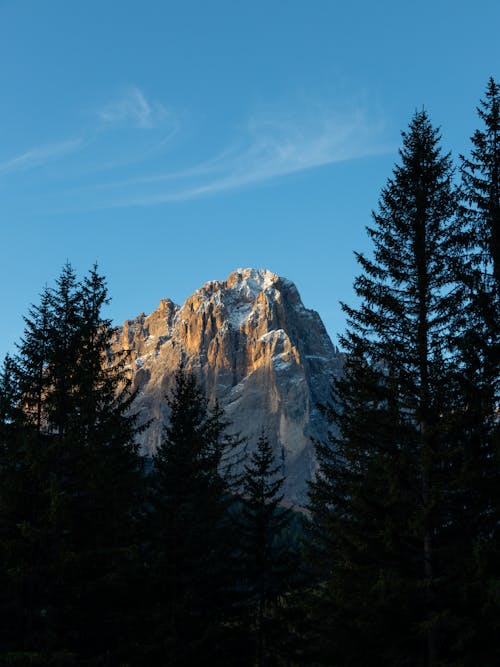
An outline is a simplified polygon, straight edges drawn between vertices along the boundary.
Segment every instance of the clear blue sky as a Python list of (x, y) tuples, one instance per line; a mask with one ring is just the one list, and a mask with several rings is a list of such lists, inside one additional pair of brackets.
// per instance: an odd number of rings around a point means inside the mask
[(165, 295), (180, 303), (208, 279), (221, 279), (238, 267), (266, 267), (295, 281), (306, 305), (319, 311), (333, 339), (344, 326), (338, 300), (352, 302), (352, 280), (357, 270), (352, 251), (367, 248), (365, 225), (396, 159), (401, 133), (416, 108), (426, 107), (443, 134), (443, 145), (456, 155), (467, 150), (470, 136), (478, 124), (475, 109), (490, 75), (500, 80), (500, 2), (494, 0), (353, 1), (319, 0), (154, 0), (82, 0), (0, 0), (0, 209), (2, 260), (0, 264), (0, 355), (9, 350), (22, 333), (22, 318), (47, 281), (50, 285), (67, 259), (82, 274), (97, 260), (108, 279), (113, 301), (108, 314), (118, 323), (142, 311), (150, 312)]

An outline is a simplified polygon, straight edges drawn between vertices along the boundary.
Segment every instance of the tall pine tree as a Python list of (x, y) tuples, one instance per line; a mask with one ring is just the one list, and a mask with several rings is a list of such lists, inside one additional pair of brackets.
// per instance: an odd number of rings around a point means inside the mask
[(500, 401), (500, 86), (491, 78), (477, 112), (483, 126), (472, 135), (472, 148), (470, 156), (461, 160), (462, 192), (461, 214), (466, 225), (466, 249), (458, 266), (460, 278), (464, 286), (464, 300), (462, 312), (458, 314), (454, 350), (457, 360), (457, 391), (459, 402), (454, 417), (454, 440), (462, 455), (455, 500), (462, 510), (456, 531), (461, 539), (461, 557), (456, 568), (457, 594), (457, 627), (460, 634), (457, 649), (465, 664), (497, 665), (500, 660), (500, 652), (488, 639), (500, 629), (500, 486), (500, 427), (498, 416)]
[(244, 605), (247, 612), (244, 616), (245, 624), (251, 635), (255, 659), (248, 663), (259, 667), (281, 664), (280, 657), (283, 653), (283, 644), (287, 641), (284, 619), (280, 613), (283, 599), (290, 590), (296, 572), (297, 560), (285, 538), (285, 532), (290, 523), (291, 511), (283, 506), (281, 490), (284, 482), (267, 437), (262, 432), (256, 447), (244, 469), (242, 481), (242, 500), (237, 557), (241, 573), (241, 582), (244, 592)]
[(133, 394), (124, 373), (123, 362), (111, 356), (111, 323), (101, 315), (108, 296), (105, 281), (95, 268), (80, 282), (70, 266), (66, 265), (53, 288), (45, 288), (39, 306), (34, 306), (25, 321), (25, 333), (12, 369), (17, 389), (16, 412), (8, 423), (9, 447), (0, 464), (2, 525), (10, 526), (3, 550), (14, 609), (18, 610), (16, 630), (4, 641), (4, 654), (30, 653), (35, 664), (49, 664), (60, 659), (67, 665), (82, 659), (116, 664), (127, 637), (127, 625), (130, 620), (123, 602), (129, 594), (128, 578), (136, 548), (134, 533), (141, 503), (142, 467), (134, 440), (138, 430), (135, 416), (130, 411)]
[(482, 122), (482, 128), (477, 130), (471, 138), (472, 146), (470, 158), (462, 157), (461, 171), (464, 195), (465, 208), (463, 212), (467, 217), (470, 224), (471, 241), (475, 266), (481, 270), (483, 279), (486, 283), (485, 288), (498, 293), (500, 289), (500, 86), (491, 77), (487, 85), (485, 96), (477, 110), (479, 118)]
[(416, 112), (403, 138), (400, 160), (382, 193), (369, 235), (373, 243), (373, 258), (356, 254), (362, 271), (354, 285), (360, 304), (358, 308), (343, 306), (348, 318), (348, 330), (342, 341), (347, 354), (344, 376), (335, 383), (335, 403), (327, 409), (338, 430), (329, 442), (318, 445), (319, 473), (311, 489), (313, 552), (321, 583), (314, 603), (322, 639), (322, 661), (341, 665), (438, 665), (446, 642), (441, 633), (446, 621), (446, 596), (441, 595), (446, 577), (447, 545), (445, 539), (449, 490), (447, 473), (455, 456), (448, 435), (448, 416), (453, 410), (448, 347), (454, 312), (459, 306), (461, 296), (452, 270), (460, 251), (461, 235), (456, 216), (457, 196), (452, 183), (453, 172), (450, 157), (441, 153), (439, 132), (433, 128), (425, 111)]
[(154, 466), (151, 478), (151, 570), (153, 621), (154, 630), (150, 638), (151, 660), (158, 664), (191, 665), (206, 661), (215, 664), (225, 664), (224, 628), (227, 618), (231, 585), (228, 575), (229, 556), (231, 548), (228, 531), (228, 508), (232, 501), (231, 483), (221, 472), (239, 441), (224, 436), (226, 425), (219, 406), (210, 411), (194, 376), (181, 364), (176, 372), (174, 388), (168, 402), (170, 409), (170, 421), (164, 432), (164, 438), (154, 457)]

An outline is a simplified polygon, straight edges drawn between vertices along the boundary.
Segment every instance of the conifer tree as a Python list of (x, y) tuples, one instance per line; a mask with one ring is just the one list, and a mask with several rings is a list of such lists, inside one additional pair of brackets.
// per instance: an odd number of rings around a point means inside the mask
[(290, 590), (296, 564), (290, 547), (284, 539), (284, 533), (290, 521), (290, 510), (282, 506), (283, 497), (281, 490), (285, 479), (279, 475), (280, 467), (276, 462), (268, 438), (262, 433), (252, 454), (249, 463), (245, 465), (242, 481), (242, 507), (240, 520), (238, 557), (245, 594), (245, 606), (248, 611), (244, 622), (254, 637), (255, 660), (250, 663), (259, 667), (278, 664), (282, 636), (281, 625), (283, 619), (279, 616), (280, 601)]
[(11, 355), (7, 354), (4, 360), (0, 373), (0, 442), (3, 448), (10, 438), (9, 432), (13, 430), (14, 425), (20, 414), (19, 402), (20, 396), (16, 375), (16, 369), (14, 361)]
[(176, 372), (174, 388), (168, 402), (171, 414), (169, 424), (165, 429), (163, 441), (154, 456), (154, 466), (151, 478), (151, 540), (154, 626), (152, 659), (166, 664), (179, 665), (199, 664), (202, 660), (222, 665), (223, 642), (221, 636), (227, 609), (230, 584), (227, 579), (230, 545), (228, 541), (228, 506), (231, 502), (230, 481), (221, 473), (221, 467), (229, 452), (237, 445), (237, 439), (223, 437), (226, 425), (219, 406), (210, 411), (193, 375), (181, 364)]
[(457, 359), (457, 392), (460, 403), (454, 414), (454, 441), (462, 455), (456, 487), (456, 501), (461, 509), (460, 521), (457, 526), (457, 541), (461, 540), (460, 558), (455, 567), (457, 586), (456, 605), (458, 610), (456, 622), (460, 638), (456, 648), (466, 664), (496, 665), (500, 659), (500, 651), (487, 639), (500, 629), (500, 605), (497, 592), (500, 579), (500, 427), (498, 416), (500, 401), (500, 86), (491, 78), (477, 112), (483, 126), (472, 135), (472, 150), (469, 158), (462, 157), (461, 167), (462, 185), (462, 199), (461, 214), (466, 224), (465, 247), (458, 272), (464, 287), (464, 302), (457, 319), (454, 351)]
[(14, 578), (9, 570), (11, 564), (10, 555), (15, 541), (16, 529), (16, 521), (19, 508), (14, 506), (21, 500), (18, 486), (19, 480), (15, 472), (16, 468), (12, 463), (16, 451), (18, 468), (22, 465), (22, 457), (19, 451), (18, 432), (16, 424), (19, 410), (18, 406), (20, 397), (17, 384), (13, 359), (8, 354), (4, 360), (0, 374), (0, 655), (14, 636), (19, 640), (19, 626), (22, 622), (22, 610), (17, 593)]
[(472, 150), (469, 158), (462, 157), (461, 171), (463, 187), (465, 209), (463, 212), (467, 217), (469, 223), (470, 241), (472, 251), (468, 257), (473, 259), (473, 265), (480, 270), (487, 289), (498, 292), (500, 288), (500, 85), (491, 77), (487, 85), (485, 97), (476, 111), (484, 127), (476, 131), (472, 137)]
[(1, 470), (2, 481), (16, 479), (17, 490), (2, 494), (1, 518), (11, 527), (7, 548), (4, 552), (16, 606), (21, 609), (17, 633), (10, 637), (10, 653), (31, 652), (44, 665), (64, 654), (65, 665), (84, 658), (89, 664), (105, 655), (107, 664), (115, 664), (123, 639), (127, 637), (127, 617), (123, 603), (128, 584), (127, 577), (135, 547), (134, 536), (136, 518), (140, 509), (142, 478), (141, 463), (134, 440), (137, 433), (136, 418), (130, 411), (133, 395), (124, 374), (123, 361), (112, 359), (110, 322), (102, 316), (101, 308), (108, 301), (105, 280), (94, 268), (83, 281), (78, 281), (71, 267), (66, 265), (54, 287), (43, 292), (40, 306), (33, 306), (25, 322), (25, 331), (13, 369), (18, 392), (17, 412), (8, 427), (15, 436)]
[(373, 258), (357, 253), (362, 272), (353, 284), (361, 302), (358, 308), (343, 306), (348, 318), (348, 330), (342, 341), (347, 353), (344, 376), (334, 384), (334, 403), (325, 409), (337, 429), (329, 442), (317, 445), (320, 472), (311, 488), (313, 554), (321, 583), (314, 603), (322, 640), (322, 661), (342, 665), (437, 665), (445, 643), (440, 634), (445, 623), (447, 598), (443, 595), (447, 556), (452, 547), (445, 541), (450, 483), (447, 472), (454, 467), (454, 452), (448, 437), (448, 417), (453, 411), (452, 370), (448, 350), (450, 332), (461, 297), (453, 271), (460, 251), (461, 232), (456, 216), (457, 196), (452, 183), (453, 172), (450, 157), (441, 153), (439, 132), (433, 128), (425, 111), (416, 112), (403, 138), (400, 160), (382, 193), (369, 235), (373, 243)]
[(20, 388), (23, 398), (23, 411), (24, 419), (34, 427), (39, 436), (41, 436), (45, 419), (45, 399), (49, 386), (47, 371), (51, 351), (50, 350), (51, 306), (51, 292), (46, 286), (40, 297), (40, 304), (31, 306), (28, 315), (24, 317), (25, 327), (23, 337), (18, 345), (19, 353), (16, 358)]

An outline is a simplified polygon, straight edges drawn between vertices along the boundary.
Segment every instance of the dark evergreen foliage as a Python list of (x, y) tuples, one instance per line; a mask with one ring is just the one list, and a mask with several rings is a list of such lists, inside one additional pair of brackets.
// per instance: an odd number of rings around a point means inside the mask
[(500, 284), (500, 86), (490, 77), (486, 90), (485, 98), (481, 101), (477, 111), (483, 127), (477, 130), (472, 137), (472, 150), (469, 158), (462, 157), (461, 171), (465, 206), (463, 212), (470, 224), (469, 231), (471, 235), (469, 259), (473, 259), (472, 264), (482, 272), (482, 280), (486, 283), (485, 288), (498, 293)]
[(110, 359), (111, 325), (100, 313), (107, 300), (106, 283), (95, 267), (80, 283), (70, 266), (66, 265), (53, 289), (45, 288), (40, 305), (32, 307), (15, 362), (8, 362), (16, 391), (8, 409), (15, 414), (2, 422), (9, 432), (2, 444), (4, 453), (0, 468), (2, 525), (7, 527), (3, 541), (2, 558), (10, 595), (11, 613), (2, 618), (4, 656), (31, 654), (44, 665), (62, 655), (64, 665), (86, 659), (116, 664), (128, 623), (123, 606), (134, 555), (134, 528), (141, 505), (141, 463), (134, 440), (138, 430), (135, 416), (129, 412), (133, 397), (120, 360)]
[(192, 665), (207, 661), (213, 664), (230, 664), (234, 657), (226, 657), (226, 625), (230, 603), (231, 579), (228, 570), (231, 546), (228, 517), (228, 508), (232, 501), (231, 480), (221, 472), (239, 444), (238, 438), (225, 437), (226, 423), (218, 405), (211, 412), (193, 375), (181, 365), (176, 372), (173, 392), (168, 402), (171, 411), (169, 424), (165, 429), (163, 440), (154, 457), (154, 467), (151, 477), (151, 574), (153, 612), (152, 637), (152, 659), (155, 664)]
[(335, 385), (335, 405), (327, 409), (338, 430), (329, 443), (317, 445), (320, 472), (310, 491), (316, 564), (323, 577), (317, 592), (317, 612), (328, 661), (341, 665), (391, 665), (436, 664), (447, 642), (441, 636), (448, 612), (446, 594), (448, 545), (444, 537), (448, 523), (449, 484), (448, 471), (454, 466), (454, 452), (447, 433), (453, 395), (448, 347), (454, 312), (460, 305), (461, 294), (452, 269), (460, 251), (461, 230), (455, 216), (457, 197), (452, 184), (453, 172), (449, 155), (441, 155), (438, 132), (433, 128), (425, 111), (417, 112), (403, 136), (400, 162), (383, 190), (372, 228), (367, 229), (374, 246), (373, 259), (357, 254), (363, 273), (355, 280), (355, 289), (362, 302), (358, 309), (344, 306), (350, 324), (343, 342), (348, 355), (344, 375)]
[(455, 504), (461, 508), (460, 522), (457, 527), (457, 544), (460, 540), (460, 557), (456, 565), (456, 590), (455, 603), (458, 611), (456, 622), (460, 637), (456, 651), (466, 665), (496, 665), (500, 660), (500, 649), (494, 647), (488, 639), (500, 630), (500, 598), (498, 594), (500, 582), (500, 428), (498, 416), (500, 401), (500, 87), (490, 78), (478, 112), (483, 127), (473, 134), (471, 156), (461, 161), (462, 191), (461, 215), (466, 223), (466, 242), (459, 273), (464, 289), (464, 297), (456, 328), (460, 335), (454, 338), (458, 391), (460, 405), (454, 416), (454, 440), (461, 453), (461, 464), (456, 486)]
[(478, 111), (482, 127), (473, 134), (470, 156), (461, 158), (461, 187), (456, 189), (451, 159), (440, 150), (440, 137), (425, 111), (417, 111), (404, 135), (399, 162), (382, 193), (368, 233), (374, 247), (371, 255), (356, 254), (361, 271), (354, 284), (359, 307), (343, 306), (349, 326), (341, 342), (347, 355), (343, 376), (334, 382), (331, 403), (321, 407), (331, 426), (330, 439), (315, 444), (320, 469), (310, 488), (310, 521), (283, 506), (281, 471), (264, 432), (245, 464), (241, 439), (232, 435), (220, 405), (210, 408), (193, 375), (181, 363), (169, 398), (170, 422), (146, 476), (136, 441), (140, 430), (125, 354), (113, 354), (114, 333), (102, 310), (108, 302), (106, 282), (95, 266), (81, 280), (67, 263), (53, 287), (46, 287), (27, 315), (17, 354), (6, 358), (0, 372), (0, 664), (21, 666), (216, 665), (240, 666), (331, 665), (337, 667), (497, 667), (500, 656), (500, 502), (500, 86), (491, 78)]
[(239, 517), (239, 545), (237, 556), (240, 573), (240, 585), (243, 589), (244, 623), (251, 636), (250, 649), (256, 657), (250, 664), (259, 666), (282, 664), (284, 649), (283, 645), (287, 643), (286, 628), (284, 617), (285, 597), (290, 593), (297, 569), (297, 558), (285, 536), (291, 520), (291, 511), (283, 506), (281, 488), (284, 482), (267, 437), (262, 433), (248, 464), (245, 465), (242, 481), (242, 505)]

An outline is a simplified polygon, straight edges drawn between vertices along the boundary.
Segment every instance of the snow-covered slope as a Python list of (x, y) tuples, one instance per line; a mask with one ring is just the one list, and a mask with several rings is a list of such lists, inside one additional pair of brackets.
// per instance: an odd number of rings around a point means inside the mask
[(135, 385), (139, 388), (138, 404), (145, 419), (154, 418), (153, 423), (143, 436), (142, 446), (147, 453), (152, 453), (159, 444), (163, 424), (168, 418), (168, 408), (165, 401), (172, 385), (173, 374), (181, 359), (185, 358), (187, 369), (195, 373), (209, 400), (219, 399), (236, 431), (247, 437), (251, 449), (262, 429), (266, 431), (280, 461), (283, 459), (287, 478), (285, 494), (290, 501), (303, 503), (306, 497), (307, 481), (316, 470), (311, 437), (325, 437), (326, 426), (315, 404), (327, 401), (332, 378), (341, 368), (341, 355), (335, 350), (317, 313), (304, 307), (294, 283), (266, 270), (238, 269), (224, 281), (210, 281), (200, 288), (179, 307), (168, 299), (162, 300), (157, 310), (147, 316), (142, 314), (116, 331), (115, 349), (130, 350), (129, 362)]

